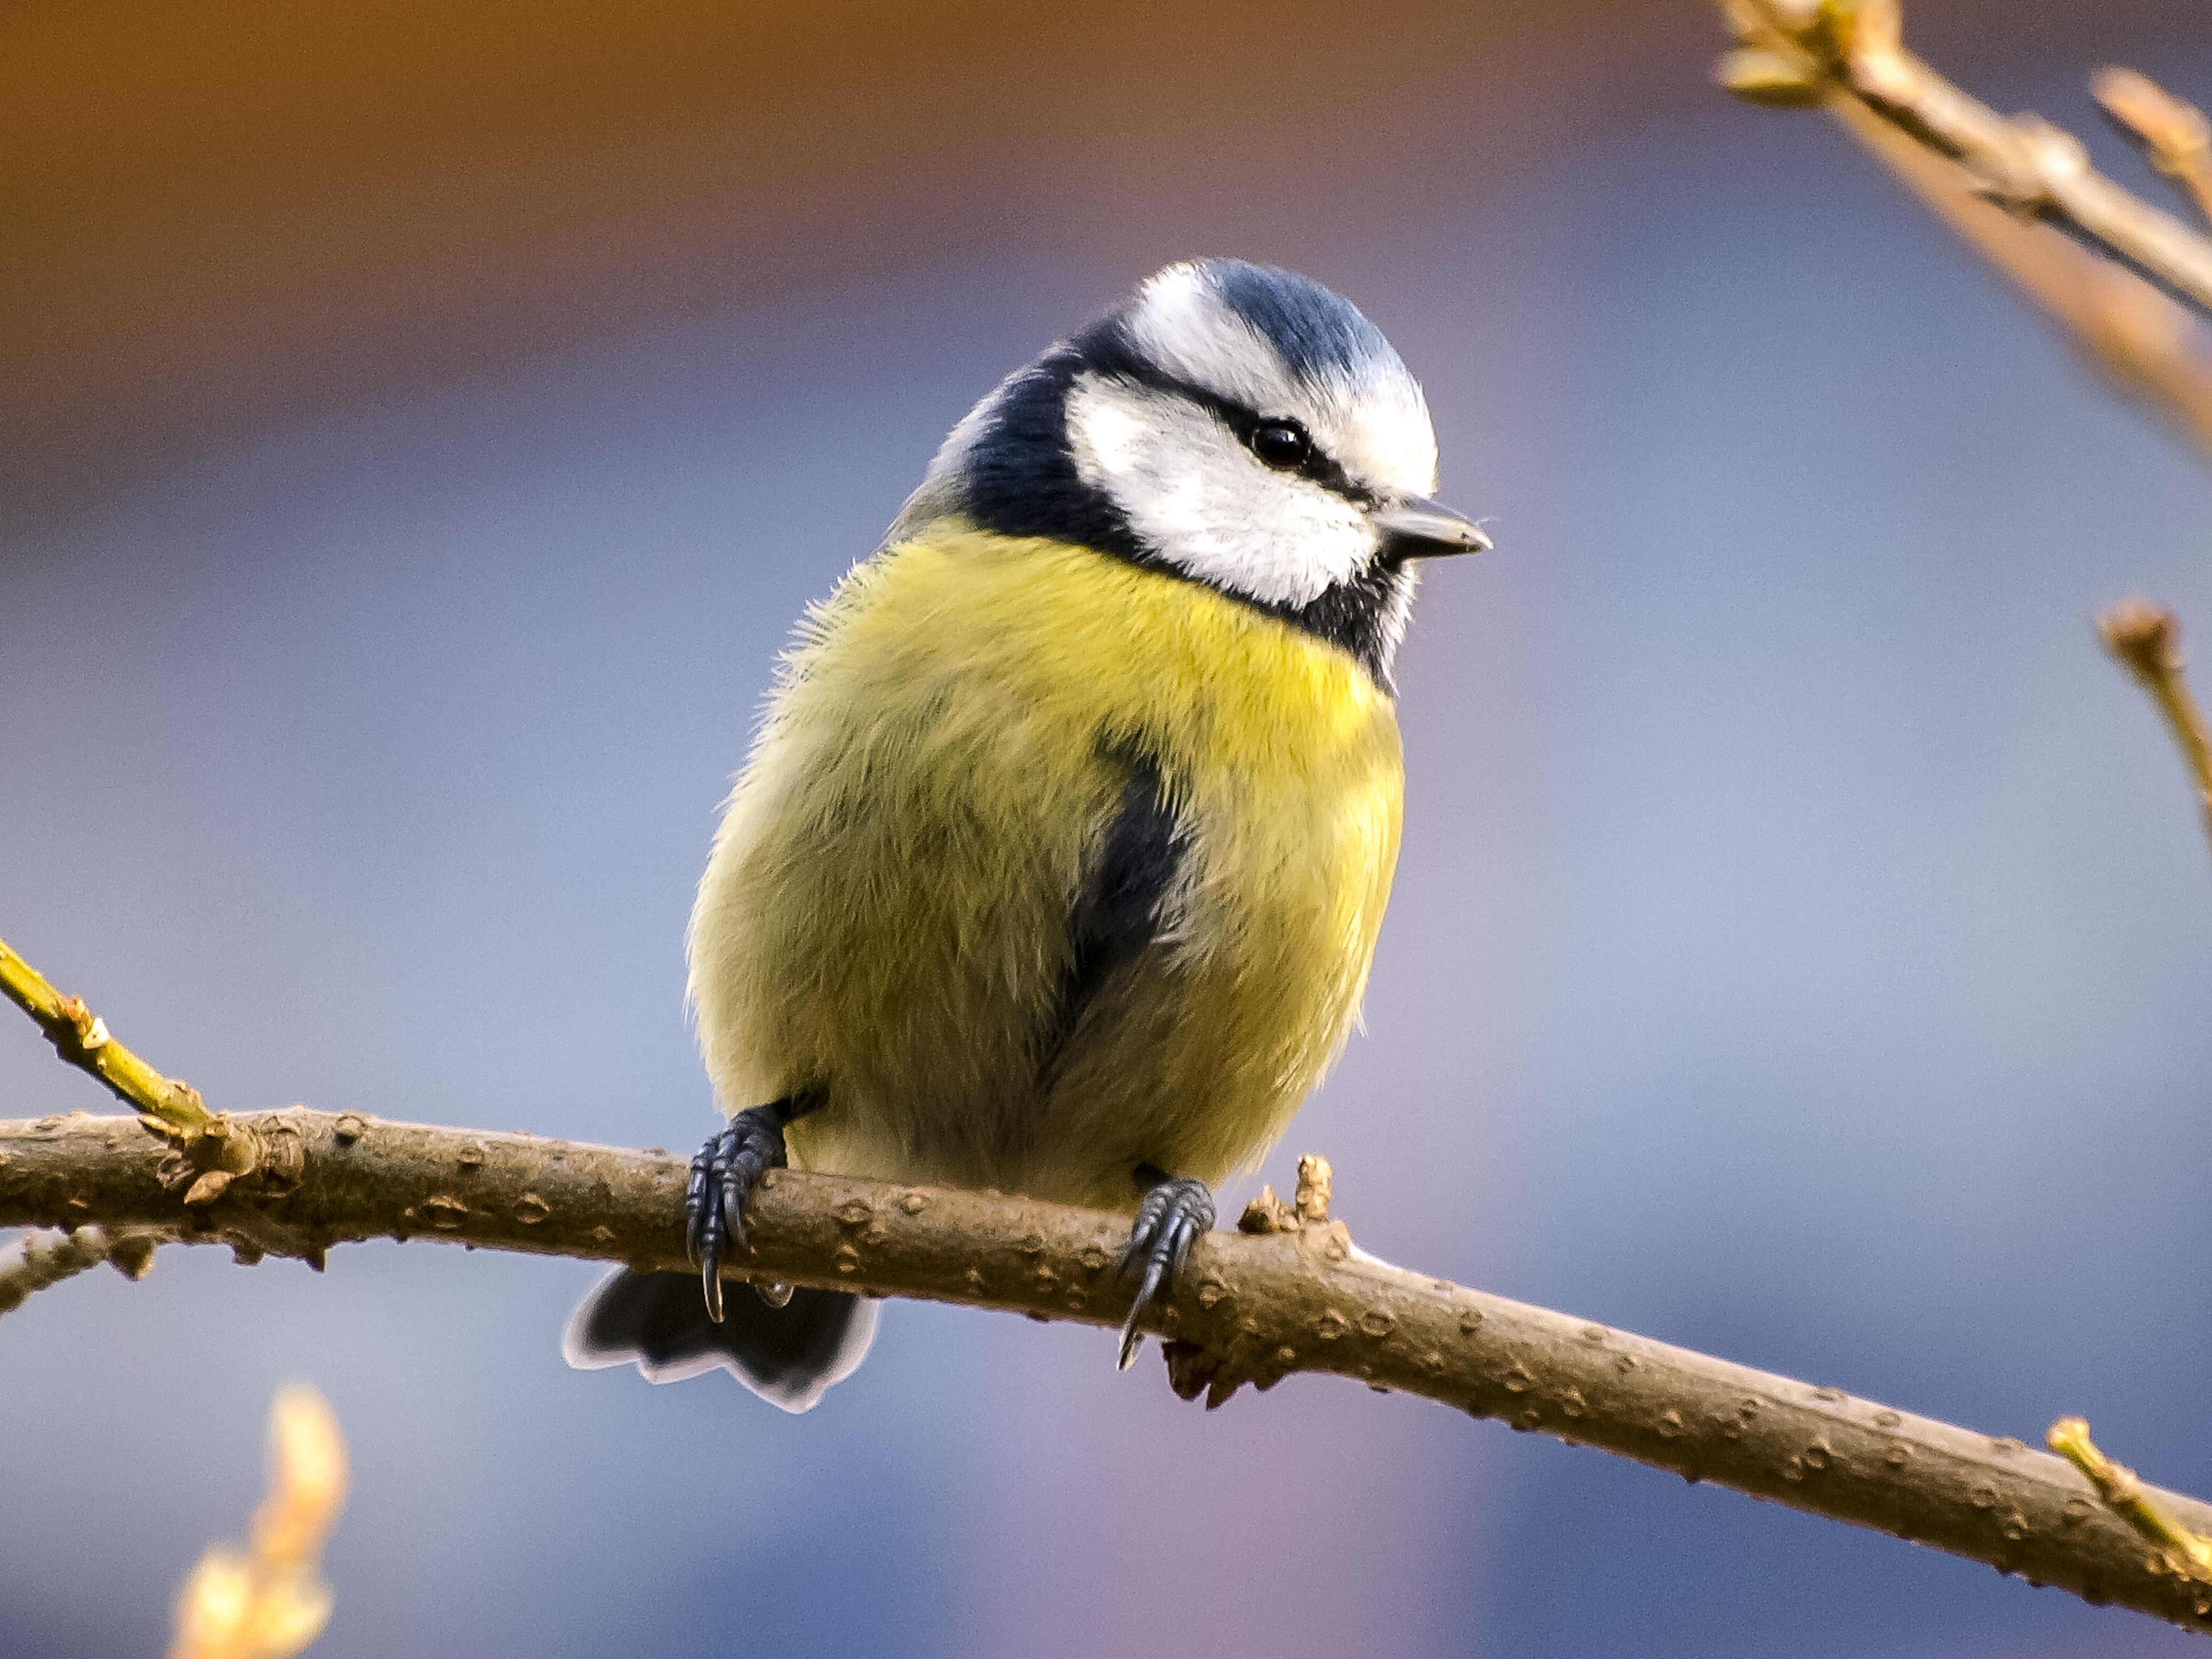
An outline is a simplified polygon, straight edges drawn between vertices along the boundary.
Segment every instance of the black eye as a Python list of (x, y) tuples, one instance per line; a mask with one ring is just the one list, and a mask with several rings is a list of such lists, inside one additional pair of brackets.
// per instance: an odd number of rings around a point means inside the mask
[(1304, 465), (1312, 454), (1312, 441), (1304, 428), (1293, 419), (1270, 419), (1260, 421), (1250, 434), (1248, 442), (1255, 455), (1268, 466), (1282, 470), (1293, 470)]

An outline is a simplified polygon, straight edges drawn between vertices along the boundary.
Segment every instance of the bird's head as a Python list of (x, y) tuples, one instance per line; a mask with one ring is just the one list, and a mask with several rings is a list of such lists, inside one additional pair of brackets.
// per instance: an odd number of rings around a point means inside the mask
[(1146, 281), (1126, 304), (1012, 374), (953, 429), (893, 536), (951, 513), (999, 533), (1071, 541), (1202, 583), (1341, 644), (1387, 686), (1390, 659), (1403, 632), (1418, 559), (1489, 548), (1479, 527), (1432, 500), (1437, 448), (1422, 391), (1382, 332), (1346, 301), (1305, 276), (1240, 261), (1212, 259), (1173, 264)]

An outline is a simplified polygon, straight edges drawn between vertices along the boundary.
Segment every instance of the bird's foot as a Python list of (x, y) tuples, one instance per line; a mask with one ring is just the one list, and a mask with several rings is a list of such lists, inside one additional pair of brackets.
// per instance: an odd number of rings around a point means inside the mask
[(755, 1191), (768, 1170), (787, 1164), (784, 1128), (796, 1114), (787, 1101), (738, 1112), (727, 1127), (710, 1139), (691, 1162), (685, 1200), (690, 1255), (699, 1269), (708, 1317), (720, 1323), (724, 1317), (720, 1265), (726, 1252), (745, 1247), (744, 1218)]
[(1204, 1182), (1191, 1177), (1168, 1177), (1147, 1168), (1139, 1175), (1153, 1182), (1142, 1201), (1120, 1269), (1123, 1278), (1141, 1272), (1141, 1280), (1121, 1332), (1119, 1367), (1125, 1370), (1132, 1364), (1143, 1340), (1138, 1324), (1157, 1299), (1171, 1291), (1175, 1275), (1198, 1236), (1212, 1229), (1217, 1218), (1212, 1195)]

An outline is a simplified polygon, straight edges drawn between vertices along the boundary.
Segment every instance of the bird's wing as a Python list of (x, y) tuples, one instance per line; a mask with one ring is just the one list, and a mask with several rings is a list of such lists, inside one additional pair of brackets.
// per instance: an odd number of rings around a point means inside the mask
[(1066, 974), (1038, 1041), (1039, 1077), (1049, 1083), (1091, 1006), (1116, 969), (1136, 958), (1164, 932), (1164, 904), (1187, 851), (1187, 836), (1164, 787), (1158, 767), (1149, 757), (1135, 756), (1128, 760), (1129, 775), (1117, 808), (1071, 904), (1068, 922), (1072, 950)]

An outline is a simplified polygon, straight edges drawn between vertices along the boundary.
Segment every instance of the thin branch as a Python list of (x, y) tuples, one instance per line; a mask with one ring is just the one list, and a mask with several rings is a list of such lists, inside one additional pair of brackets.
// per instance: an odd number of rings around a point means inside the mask
[[(1920, 1541), (2096, 1601), (2117, 1602), (2197, 1630), (2212, 1630), (2212, 1589), (2172, 1574), (2080, 1473), (2056, 1456), (1991, 1437), (1392, 1267), (1353, 1250), (1345, 1224), (1328, 1218), (1313, 1182), (1297, 1206), (1254, 1204), (1241, 1231), (1204, 1237), (1152, 1328), (1168, 1338), (1171, 1381), (1218, 1404), (1247, 1381), (1264, 1389), (1294, 1372), (1324, 1372), (1423, 1397), (1797, 1508)], [(228, 1243), (245, 1261), (284, 1254), (319, 1264), (332, 1244), (368, 1238), (416, 1238), (684, 1270), (684, 1160), (662, 1153), (386, 1121), (296, 1108), (241, 1120), (281, 1159), (209, 1202), (187, 1207), (160, 1176), (164, 1147), (127, 1118), (81, 1115), (0, 1123), (0, 1224), (101, 1224), (154, 1229), (187, 1242)], [(776, 1171), (762, 1190), (750, 1244), (731, 1276), (947, 1302), (1115, 1328), (1130, 1300), (1115, 1272), (1127, 1218), (1016, 1198)], [(2154, 1500), (2189, 1528), (2212, 1532), (2212, 1507), (2162, 1492)]]
[(16, 1004), (39, 1024), (61, 1058), (100, 1079), (123, 1102), (154, 1116), (173, 1129), (188, 1133), (204, 1128), (210, 1117), (198, 1091), (160, 1073), (110, 1034), (104, 1020), (93, 1014), (80, 998), (63, 995), (35, 969), (0, 939), (0, 994)]
[(2091, 82), (2092, 94), (2114, 127), (2137, 146), (2155, 170), (2175, 183), (2203, 217), (2212, 221), (2212, 128), (2198, 108), (2175, 96), (2138, 70), (2108, 65), (2094, 73)]
[[(1856, 141), (2065, 329), (2091, 362), (2183, 430), (2201, 449), (2212, 452), (2212, 374), (2196, 314), (2212, 311), (2212, 240), (2090, 168), (2078, 141), (2036, 116), (2005, 117), (1972, 99), (1899, 45), (1897, 7), (1859, 0), (1720, 0), (1741, 46), (1723, 58), (1717, 75), (1725, 87), (1753, 102), (1824, 106)], [(2192, 111), (2142, 77), (2106, 70), (2096, 79), (2109, 113), (2191, 187), (2206, 167), (2187, 129)]]
[(110, 1233), (98, 1227), (87, 1227), (68, 1234), (27, 1233), (12, 1249), (13, 1261), (0, 1256), (0, 1316), (15, 1310), (31, 1294), (107, 1262), (132, 1280), (149, 1272), (159, 1235), (128, 1231)]
[(2190, 769), (2205, 817), (2208, 836), (2212, 836), (2212, 732), (2186, 681), (2179, 623), (2174, 613), (2147, 599), (2132, 599), (2112, 607), (2099, 618), (2100, 633), (2111, 653), (2137, 681), (2162, 714)]
[(2212, 317), (2212, 240), (2094, 169), (2079, 140), (2036, 115), (2004, 116), (1968, 95), (1901, 46), (1899, 9), (1894, 0), (1721, 0), (1746, 52), (1759, 54), (1755, 76), (1723, 64), (1723, 81), (1744, 94), (1771, 102), (1792, 101), (1783, 87), (1792, 76), (1806, 90), (1794, 101), (1817, 101), (1832, 90), (1850, 98), (1972, 171), (1987, 194), (2018, 213), (2047, 221), (2143, 274), (2206, 316)]
[(2140, 398), (2207, 453), (2212, 453), (2212, 361), (2205, 354), (2202, 331), (2191, 313), (2136, 276), (2082, 247), (2051, 228), (2010, 215), (1975, 189), (1967, 173), (1855, 101), (1840, 100), (1832, 106), (1837, 118), (1869, 155), (2059, 325), (2086, 362), (2122, 392)]
[(264, 1175), (286, 1150), (261, 1146), (252, 1129), (228, 1115), (210, 1114), (198, 1089), (162, 1074), (117, 1040), (80, 997), (62, 995), (36, 969), (0, 939), (0, 993), (31, 1015), (63, 1060), (96, 1078), (125, 1103), (139, 1109), (141, 1124), (172, 1148), (161, 1170), (165, 1186), (181, 1193), (187, 1206), (210, 1204), (240, 1176)]
[(2046, 1433), (2046, 1443), (2091, 1480), (2107, 1508), (2124, 1518), (2139, 1534), (2165, 1553), (2168, 1572), (2212, 1585), (2212, 1540), (2186, 1528), (2146, 1490), (2136, 1472), (2107, 1458), (2091, 1439), (2088, 1423), (2077, 1416), (2058, 1419)]

